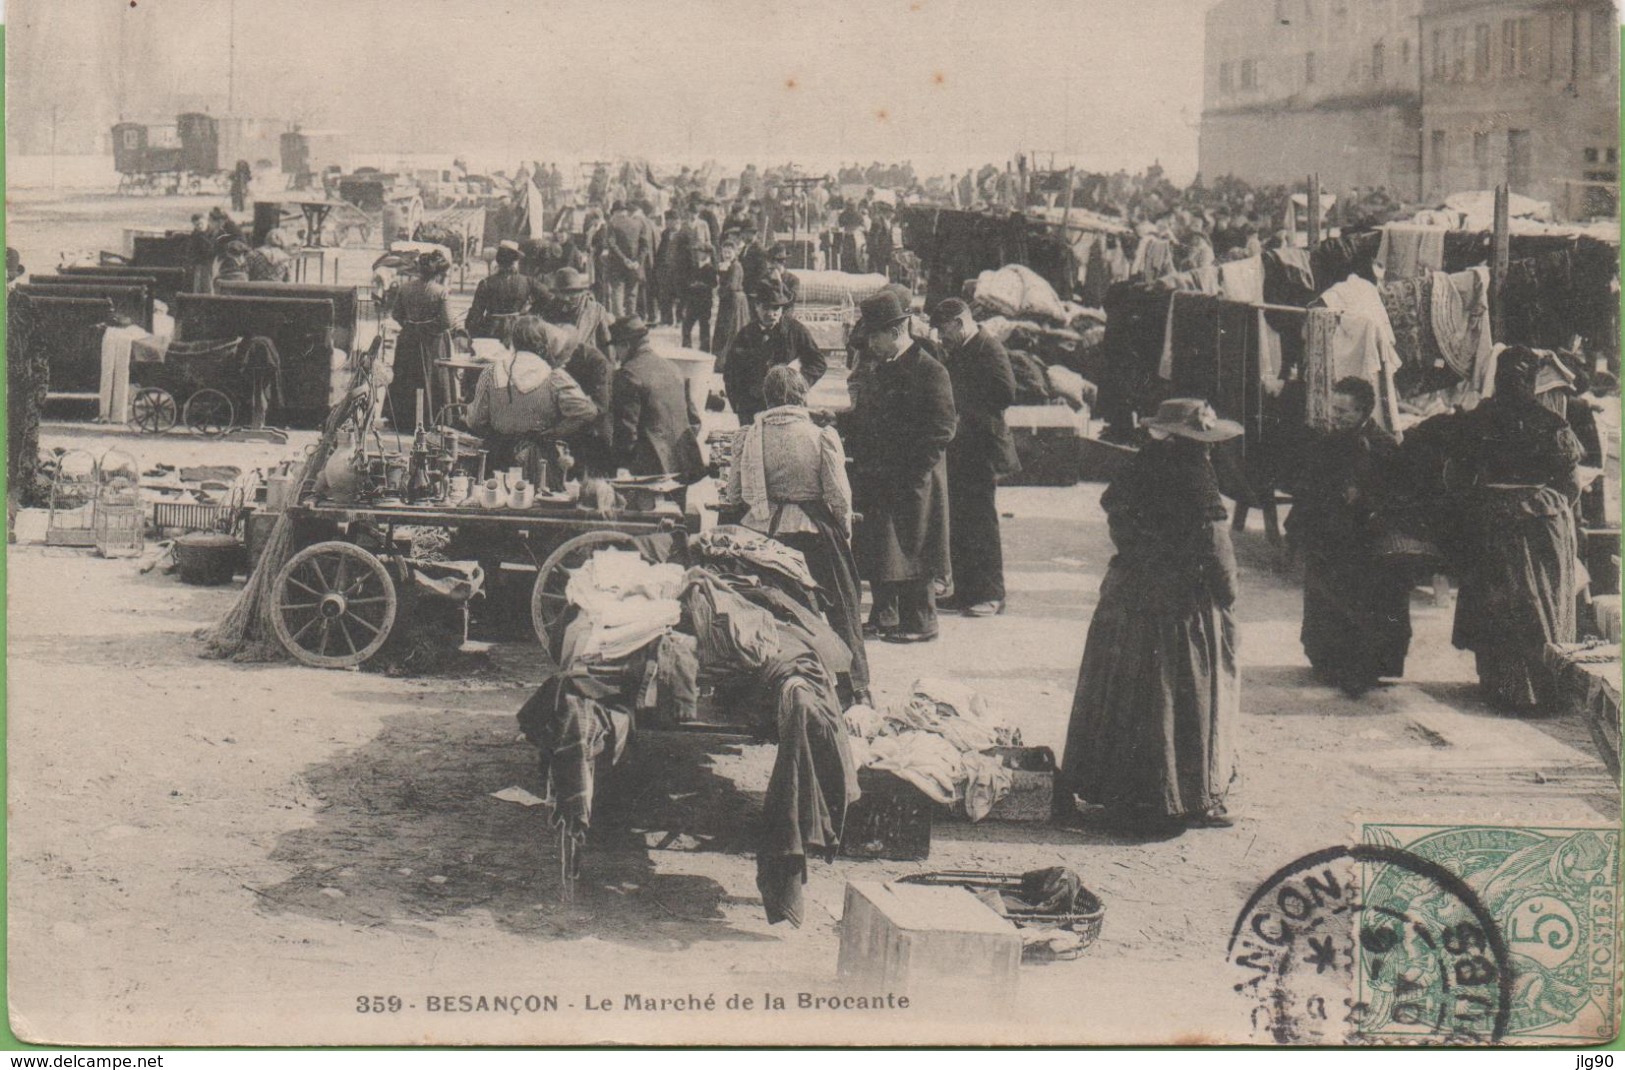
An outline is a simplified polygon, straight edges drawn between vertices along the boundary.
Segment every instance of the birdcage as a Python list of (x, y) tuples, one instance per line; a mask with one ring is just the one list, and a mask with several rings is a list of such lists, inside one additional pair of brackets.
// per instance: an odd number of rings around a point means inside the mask
[(94, 523), (98, 466), (94, 457), (85, 450), (68, 450), (58, 456), (51, 488), (46, 543), (51, 546), (91, 547), (96, 544)]
[(143, 531), (145, 517), (141, 505), (139, 466), (133, 457), (121, 450), (111, 449), (104, 453), (98, 465), (97, 488), (94, 516), (95, 547), (101, 556), (111, 558), (139, 556), (144, 548)]

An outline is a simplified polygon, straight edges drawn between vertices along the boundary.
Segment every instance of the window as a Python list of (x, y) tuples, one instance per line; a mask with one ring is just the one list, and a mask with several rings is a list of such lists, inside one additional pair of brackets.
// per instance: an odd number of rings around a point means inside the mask
[(1256, 60), (1244, 60), (1241, 65), (1241, 89), (1256, 89), (1258, 85), (1258, 65)]
[(1508, 19), (1502, 22), (1502, 74), (1508, 76), (1515, 76), (1517, 69), (1517, 25), (1516, 20)]
[(1446, 131), (1436, 129), (1431, 132), (1431, 153), (1435, 188), (1440, 189), (1444, 188), (1448, 185), (1447, 178), (1448, 164)]
[(1411, 46), (1408, 38), (1401, 41), (1401, 66), (1408, 71), (1411, 60)]
[(1461, 81), (1465, 79), (1467, 67), (1467, 36), (1465, 28), (1458, 28), (1453, 31), (1452, 38), (1451, 75), (1452, 80)]
[(1610, 147), (1605, 150), (1605, 161), (1610, 164), (1617, 163), (1618, 152), (1616, 147)]
[(1488, 77), (1491, 69), (1491, 27), (1487, 24), (1479, 24), (1474, 27), (1474, 77), (1480, 79)]
[(1219, 69), (1219, 83), (1221, 92), (1228, 93), (1234, 90), (1234, 75), (1232, 63), (1221, 63)]
[(1305, 54), (1305, 81), (1306, 85), (1314, 85), (1316, 81), (1316, 54), (1312, 51)]
[(1528, 193), (1532, 168), (1532, 139), (1528, 130), (1509, 130), (1507, 145), (1507, 182), (1513, 191)]
[(1473, 137), (1473, 159), (1479, 188), (1488, 188), (1491, 183), (1490, 174), (1490, 135), (1486, 132), (1474, 132)]
[(132, 128), (126, 128), (123, 132), (123, 138), (124, 148), (132, 150), (138, 148), (139, 142), (138, 130)]
[(1588, 164), (1596, 164), (1599, 159), (1599, 149), (1592, 147), (1583, 149), (1583, 155), (1584, 161)]
[(1614, 68), (1613, 50), (1614, 34), (1618, 32), (1611, 6), (1609, 11), (1593, 11), (1591, 17), (1591, 69), (1593, 73), (1606, 73)]
[(1384, 74), (1384, 44), (1379, 42), (1372, 45), (1371, 60), (1371, 76), (1373, 81), (1382, 81)]
[(1442, 80), (1444, 72), (1444, 48), (1442, 31), (1434, 30), (1431, 36), (1431, 52), (1430, 75), (1434, 81)]

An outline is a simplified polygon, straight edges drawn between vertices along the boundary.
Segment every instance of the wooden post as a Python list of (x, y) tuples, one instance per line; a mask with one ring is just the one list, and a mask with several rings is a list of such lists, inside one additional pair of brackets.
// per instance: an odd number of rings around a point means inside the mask
[(1069, 167), (1062, 222), (1062, 238), (1070, 243), (1067, 232), (1072, 204), (1076, 170), (1075, 166)]
[(1510, 258), (1509, 209), (1510, 189), (1508, 183), (1500, 183), (1495, 190), (1493, 248), (1491, 267), (1490, 304), (1492, 319), (1492, 340), (1499, 341), (1504, 339), (1504, 312), (1502, 300), (1502, 293)]
[(1319, 243), (1321, 239), (1321, 215), (1318, 174), (1311, 174), (1309, 178), (1308, 201), (1308, 220), (1307, 233), (1308, 247), (1313, 250)]

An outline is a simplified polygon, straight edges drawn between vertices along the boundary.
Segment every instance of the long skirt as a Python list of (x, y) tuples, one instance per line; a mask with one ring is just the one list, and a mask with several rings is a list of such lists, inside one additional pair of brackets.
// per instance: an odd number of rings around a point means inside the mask
[(820, 529), (817, 533), (792, 533), (775, 536), (779, 541), (803, 554), (812, 577), (818, 584), (825, 599), (826, 619), (852, 653), (851, 686), (854, 691), (866, 691), (871, 684), (863, 634), (860, 581), (849, 543), (823, 503), (808, 503), (800, 506)]
[(1239, 679), (1234, 618), (1204, 594), (1193, 597), (1191, 608), (1175, 610), (1155, 603), (1154, 562), (1123, 563), (1120, 556), (1109, 567), (1086, 642), (1057, 787), (1093, 803), (1142, 815), (1195, 816), (1223, 803), (1235, 771), (1230, 735), (1239, 712)]
[(1553, 489), (1488, 490), (1473, 512), (1471, 529), (1480, 535), (1462, 576), (1453, 635), (1454, 646), (1475, 652), (1482, 687), (1493, 702), (1514, 710), (1531, 710), (1546, 699), (1547, 675), (1542, 663), (1545, 644), (1574, 642), (1577, 632), (1577, 537), (1573, 513), (1566, 498)]
[(439, 408), (457, 399), (445, 396), (444, 380), (434, 362), (450, 356), (450, 341), (447, 333), (406, 325), (398, 336), (393, 366), (393, 378), (388, 391), (391, 421), (395, 428), (407, 431), (415, 431), (416, 391), (426, 387), (424, 421), (431, 426)]
[(1306, 555), (1301, 639), (1306, 656), (1314, 668), (1336, 683), (1371, 684), (1381, 677), (1402, 677), (1411, 636), (1409, 611), (1410, 577), (1401, 569), (1386, 567), (1369, 558), (1317, 553), (1311, 548)]
[(733, 338), (749, 321), (748, 307), (742, 292), (721, 289), (717, 296), (717, 316), (713, 336), (713, 350), (718, 357), (716, 370), (719, 374), (724, 371), (727, 349)]

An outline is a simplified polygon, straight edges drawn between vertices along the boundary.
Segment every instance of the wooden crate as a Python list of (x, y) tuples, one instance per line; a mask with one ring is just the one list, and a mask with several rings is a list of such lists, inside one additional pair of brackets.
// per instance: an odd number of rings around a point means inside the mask
[(888, 771), (862, 768), (857, 771), (861, 797), (848, 808), (840, 849), (842, 857), (907, 861), (926, 860), (930, 853), (933, 812), (940, 807), (907, 781)]
[(856, 881), (847, 884), (842, 918), (838, 973), (843, 981), (879, 991), (933, 997), (950, 1006), (955, 995), (977, 1001), (976, 1005), (1012, 999), (1018, 986), (1022, 942), (1016, 927), (964, 888)]

